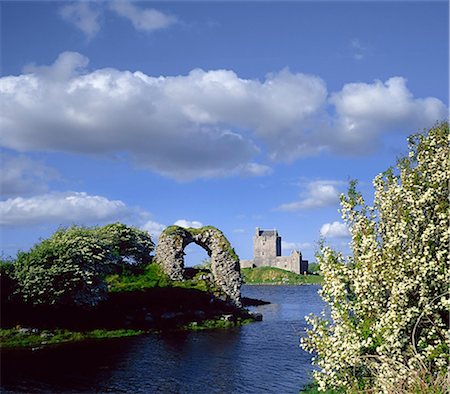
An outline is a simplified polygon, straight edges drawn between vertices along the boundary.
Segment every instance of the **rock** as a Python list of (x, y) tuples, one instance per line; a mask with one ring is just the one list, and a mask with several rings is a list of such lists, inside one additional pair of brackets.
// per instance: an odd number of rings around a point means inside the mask
[(263, 319), (263, 315), (260, 313), (254, 312), (250, 312), (250, 316), (256, 321), (262, 321)]
[(221, 320), (227, 321), (231, 322), (235, 320), (235, 317), (231, 314), (221, 315)]
[(241, 296), (240, 292), (241, 282), (239, 259), (232, 248), (229, 242), (222, 232), (215, 227), (207, 226), (199, 229), (189, 228), (185, 228), (178, 226), (170, 226), (163, 231), (159, 238), (155, 254), (155, 262), (161, 265), (164, 272), (173, 280), (183, 280), (184, 276), (184, 248), (191, 243), (195, 243), (206, 250), (211, 259), (211, 270), (214, 282), (232, 303), (236, 306), (241, 307)]
[(144, 317), (144, 321), (147, 323), (154, 323), (154, 319), (155, 320), (152, 314), (151, 313), (147, 313)]
[(161, 315), (161, 319), (166, 320), (172, 320), (176, 318), (176, 314), (173, 312), (166, 312), (162, 314)]
[(196, 310), (195, 312), (194, 310), (194, 315), (196, 318), (203, 319), (206, 317), (206, 313), (204, 311), (200, 310)]

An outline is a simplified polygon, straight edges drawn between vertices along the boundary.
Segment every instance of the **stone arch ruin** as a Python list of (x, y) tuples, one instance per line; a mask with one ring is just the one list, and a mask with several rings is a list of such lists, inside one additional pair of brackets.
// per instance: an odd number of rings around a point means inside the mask
[(164, 272), (173, 280), (183, 280), (184, 276), (184, 248), (191, 243), (195, 243), (206, 250), (211, 259), (211, 271), (213, 276), (214, 282), (225, 295), (227, 299), (237, 306), (241, 307), (241, 298), (240, 294), (241, 280), (239, 259), (224, 234), (217, 228), (210, 226), (206, 226), (198, 229), (194, 228), (185, 228), (178, 226), (170, 226), (163, 231), (159, 238), (155, 254), (155, 261), (160, 264)]

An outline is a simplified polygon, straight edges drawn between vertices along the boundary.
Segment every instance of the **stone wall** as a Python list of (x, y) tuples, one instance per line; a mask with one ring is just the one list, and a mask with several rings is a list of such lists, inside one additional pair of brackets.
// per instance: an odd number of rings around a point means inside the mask
[(214, 227), (208, 226), (198, 229), (175, 226), (170, 226), (161, 233), (155, 253), (155, 262), (161, 265), (165, 273), (173, 280), (183, 280), (184, 268), (184, 248), (188, 245), (193, 242), (205, 249), (211, 258), (211, 269), (215, 284), (227, 296), (225, 297), (237, 306), (241, 306), (241, 297), (240, 293), (241, 281), (239, 259), (227, 239), (221, 231)]
[(281, 238), (278, 234), (277, 230), (262, 230), (257, 227), (253, 240), (254, 240), (254, 260), (241, 260), (240, 264), (242, 268), (249, 268), (266, 266), (279, 268), (299, 274), (307, 273), (308, 267), (308, 261), (302, 259), (302, 255), (299, 251), (293, 250), (290, 256), (281, 256)]

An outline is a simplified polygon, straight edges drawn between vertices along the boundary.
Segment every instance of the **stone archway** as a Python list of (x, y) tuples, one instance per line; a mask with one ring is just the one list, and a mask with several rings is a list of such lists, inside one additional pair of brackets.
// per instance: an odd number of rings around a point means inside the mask
[(210, 226), (206, 226), (198, 229), (194, 228), (185, 228), (178, 226), (170, 226), (163, 231), (159, 238), (155, 254), (155, 261), (162, 266), (164, 272), (173, 280), (183, 280), (184, 268), (184, 248), (191, 243), (196, 243), (205, 250), (211, 258), (211, 270), (215, 283), (231, 302), (240, 307), (241, 303), (240, 293), (241, 281), (239, 259), (224, 234), (217, 228)]

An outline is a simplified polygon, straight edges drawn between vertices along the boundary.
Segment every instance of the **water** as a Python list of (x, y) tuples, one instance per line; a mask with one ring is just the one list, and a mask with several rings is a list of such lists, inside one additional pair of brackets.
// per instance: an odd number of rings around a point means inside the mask
[(2, 393), (222, 393), (298, 393), (299, 389), (310, 381), (311, 356), (299, 347), (299, 341), (306, 326), (304, 316), (310, 313), (318, 314), (325, 306), (317, 294), (318, 286), (243, 286), (243, 296), (271, 301), (269, 305), (253, 307), (252, 310), (263, 313), (264, 321), (229, 330), (173, 333), (69, 344), (34, 351), (28, 350), (2, 351)]

